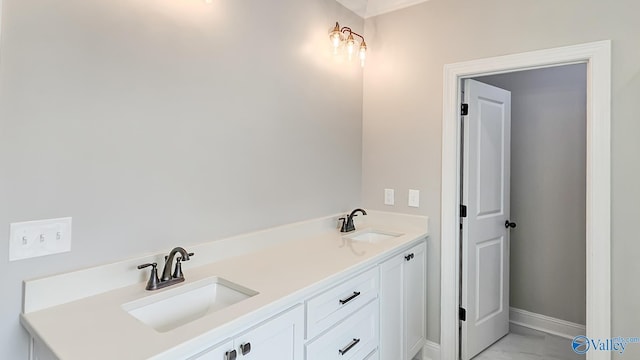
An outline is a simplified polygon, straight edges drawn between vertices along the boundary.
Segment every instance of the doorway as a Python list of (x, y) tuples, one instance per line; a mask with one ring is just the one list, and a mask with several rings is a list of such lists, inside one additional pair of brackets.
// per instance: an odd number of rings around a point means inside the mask
[[(441, 310), (441, 336), (440, 359), (460, 359), (458, 326), (460, 314), (458, 304), (460, 293), (457, 279), (460, 275), (459, 264), (460, 238), (459, 232), (460, 200), (460, 148), (461, 130), (458, 122), (461, 100), (459, 93), (462, 79), (479, 76), (579, 63), (587, 63), (587, 109), (586, 234), (587, 252), (586, 261), (587, 271), (586, 336), (593, 338), (610, 338), (610, 302), (610, 101), (610, 40), (585, 44), (446, 65), (444, 71), (443, 140), (442, 169)], [(610, 352), (592, 352), (587, 354), (587, 360), (610, 360)]]
[[(480, 359), (497, 352), (533, 352), (527, 342), (537, 343), (536, 353), (560, 359), (581, 359), (571, 349), (571, 339), (585, 333), (585, 311), (586, 251), (585, 247), (586, 141), (586, 63), (464, 79), (463, 84), (463, 98), (469, 109), (467, 115), (462, 117), (462, 204), (466, 204), (468, 214), (462, 219), (461, 308), (465, 309), (466, 319), (460, 322), (461, 359), (470, 359), (481, 353)], [(492, 345), (508, 334), (499, 344)]]

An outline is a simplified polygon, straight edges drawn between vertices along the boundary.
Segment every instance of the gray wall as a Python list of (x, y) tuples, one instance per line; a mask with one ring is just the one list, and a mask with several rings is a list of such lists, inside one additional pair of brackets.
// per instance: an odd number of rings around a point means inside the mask
[(517, 222), (517, 228), (511, 231), (510, 266), (510, 303), (513, 307), (585, 325), (586, 304), (586, 64), (575, 65), (483, 77), (476, 80), (511, 91), (512, 112), (511, 145), (511, 220)]
[[(358, 63), (346, 64), (332, 57), (327, 32), (336, 20), (362, 31), (364, 21), (332, 0), (214, 1), (210, 5), (201, 0), (56, 0), (3, 0), (0, 74), (0, 276), (2, 287), (0, 314), (0, 359), (27, 359), (27, 335), (19, 324), (21, 280), (160, 251), (175, 246), (205, 242), (248, 231), (339, 212), (359, 205), (361, 178), (362, 71)], [(70, 216), (74, 217), (72, 253), (8, 263), (9, 222)]]
[[(637, 240), (635, 224), (640, 216), (640, 209), (636, 205), (638, 198), (637, 184), (640, 176), (640, 163), (636, 158), (640, 150), (640, 124), (637, 113), (637, 103), (640, 96), (640, 47), (638, 43), (640, 2), (629, 0), (606, 2), (596, 0), (536, 1), (493, 0), (477, 1), (449, 0), (431, 0), (422, 4), (366, 20), (365, 31), (371, 53), (365, 71), (364, 87), (363, 150), (363, 204), (370, 208), (429, 215), (432, 234), (429, 251), (429, 281), (428, 338), (439, 342), (440, 253), (440, 199), (443, 68), (444, 64), (607, 39), (612, 39), (612, 328), (613, 335), (640, 334), (640, 312), (632, 311), (640, 297), (640, 287), (635, 286), (640, 269), (640, 244)], [(421, 207), (414, 210), (402, 202), (392, 208), (383, 206), (383, 191), (385, 187), (421, 189)], [(628, 347), (624, 358), (640, 358), (640, 346)]]

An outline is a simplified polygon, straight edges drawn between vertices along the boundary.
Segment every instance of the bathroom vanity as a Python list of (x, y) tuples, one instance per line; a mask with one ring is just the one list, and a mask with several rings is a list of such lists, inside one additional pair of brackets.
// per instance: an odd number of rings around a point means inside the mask
[[(252, 360), (365, 360), (410, 360), (423, 349), (426, 333), (426, 246), (428, 237), (427, 218), (379, 212), (370, 212), (356, 221), (356, 231), (344, 234), (335, 227), (338, 216), (331, 216), (185, 248), (195, 253), (191, 261), (183, 263), (185, 282), (159, 290), (144, 290), (148, 271), (140, 272), (135, 265), (162, 260), (162, 254), (134, 259), (85, 270), (25, 282), (24, 310), (20, 321), (33, 337), (32, 359), (42, 360), (129, 359)], [(101, 286), (87, 280), (104, 277)]]

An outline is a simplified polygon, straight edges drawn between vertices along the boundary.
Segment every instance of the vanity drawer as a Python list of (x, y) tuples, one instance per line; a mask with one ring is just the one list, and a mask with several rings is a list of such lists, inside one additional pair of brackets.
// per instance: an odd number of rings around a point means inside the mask
[(367, 357), (366, 358), (365, 360), (378, 360), (380, 359), (379, 355), (379, 351), (377, 350), (376, 350)]
[(306, 360), (360, 360), (369, 359), (369, 355), (378, 348), (378, 300), (376, 299), (317, 339), (306, 346)]
[(311, 339), (341, 320), (352, 314), (358, 309), (378, 296), (379, 280), (379, 275), (376, 267), (371, 269), (340, 284), (310, 299), (306, 302), (307, 318), (307, 339)]

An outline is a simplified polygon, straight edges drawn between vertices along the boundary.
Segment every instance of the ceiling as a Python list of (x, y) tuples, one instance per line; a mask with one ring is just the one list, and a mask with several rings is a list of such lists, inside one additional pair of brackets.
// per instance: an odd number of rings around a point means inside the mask
[(363, 18), (367, 18), (389, 12), (406, 7), (427, 1), (429, 0), (336, 0), (340, 3)]

